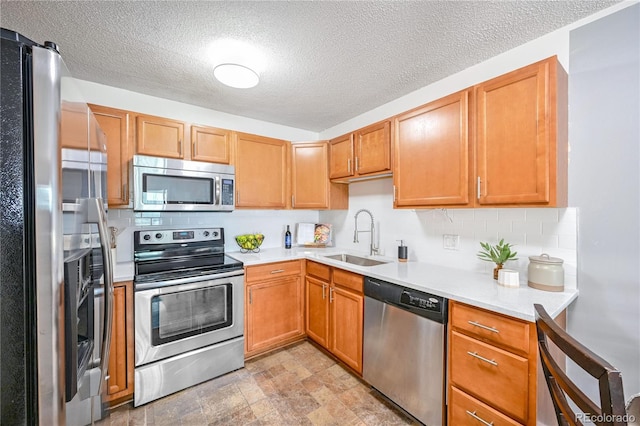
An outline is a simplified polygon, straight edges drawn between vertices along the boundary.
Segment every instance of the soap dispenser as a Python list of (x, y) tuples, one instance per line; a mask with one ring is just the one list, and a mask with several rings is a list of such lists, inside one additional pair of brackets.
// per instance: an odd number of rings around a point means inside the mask
[(408, 256), (408, 247), (403, 244), (403, 240), (397, 240), (400, 241), (400, 246), (398, 246), (398, 261), (401, 262), (407, 262)]

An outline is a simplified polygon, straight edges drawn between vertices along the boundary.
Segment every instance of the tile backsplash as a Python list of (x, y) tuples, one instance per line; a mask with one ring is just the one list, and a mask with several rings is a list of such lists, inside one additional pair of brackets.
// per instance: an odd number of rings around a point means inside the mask
[(231, 212), (135, 212), (129, 209), (109, 209), (108, 218), (109, 225), (118, 228), (116, 259), (118, 263), (133, 261), (133, 231), (160, 228), (175, 229), (186, 227), (222, 227), (225, 231), (225, 250), (231, 252), (240, 250), (233, 237), (240, 234), (260, 232), (265, 235), (262, 247), (266, 248), (279, 247), (283, 246), (284, 236), (287, 225), (291, 225), (293, 230), (296, 222), (318, 222), (318, 211), (278, 210), (235, 210)]

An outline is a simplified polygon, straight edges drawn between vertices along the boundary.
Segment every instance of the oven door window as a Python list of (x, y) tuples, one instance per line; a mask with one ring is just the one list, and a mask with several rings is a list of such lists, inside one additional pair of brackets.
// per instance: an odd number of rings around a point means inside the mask
[(143, 185), (142, 190), (143, 204), (197, 204), (210, 205), (214, 204), (214, 191), (215, 183), (213, 178), (204, 178), (154, 174), (144, 173), (142, 179)]
[(152, 297), (151, 302), (152, 344), (156, 346), (192, 336), (202, 334), (230, 326), (233, 322), (232, 303), (232, 284), (224, 284), (216, 286), (181, 292), (159, 295)]

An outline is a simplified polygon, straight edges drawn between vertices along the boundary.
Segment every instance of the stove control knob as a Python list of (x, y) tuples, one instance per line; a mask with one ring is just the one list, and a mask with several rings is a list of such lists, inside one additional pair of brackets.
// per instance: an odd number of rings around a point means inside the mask
[(213, 236), (216, 237), (219, 235), (219, 232), (215, 231), (213, 231)]
[(151, 238), (152, 237), (148, 234), (145, 234), (143, 237), (143, 238), (145, 241), (149, 241)]
[(155, 236), (156, 239), (162, 239), (163, 235), (162, 233), (156, 233)]
[(203, 233), (204, 237), (208, 237), (210, 235), (209, 231), (204, 231)]

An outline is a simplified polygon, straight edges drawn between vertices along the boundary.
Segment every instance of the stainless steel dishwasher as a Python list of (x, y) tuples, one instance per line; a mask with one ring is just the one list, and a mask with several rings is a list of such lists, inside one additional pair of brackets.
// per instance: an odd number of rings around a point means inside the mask
[(445, 379), (445, 354), (447, 311), (447, 299), (442, 297), (404, 287), (366, 276), (364, 286), (365, 301), (364, 311), (363, 378), (377, 390), (425, 425), (432, 426), (444, 424)]

